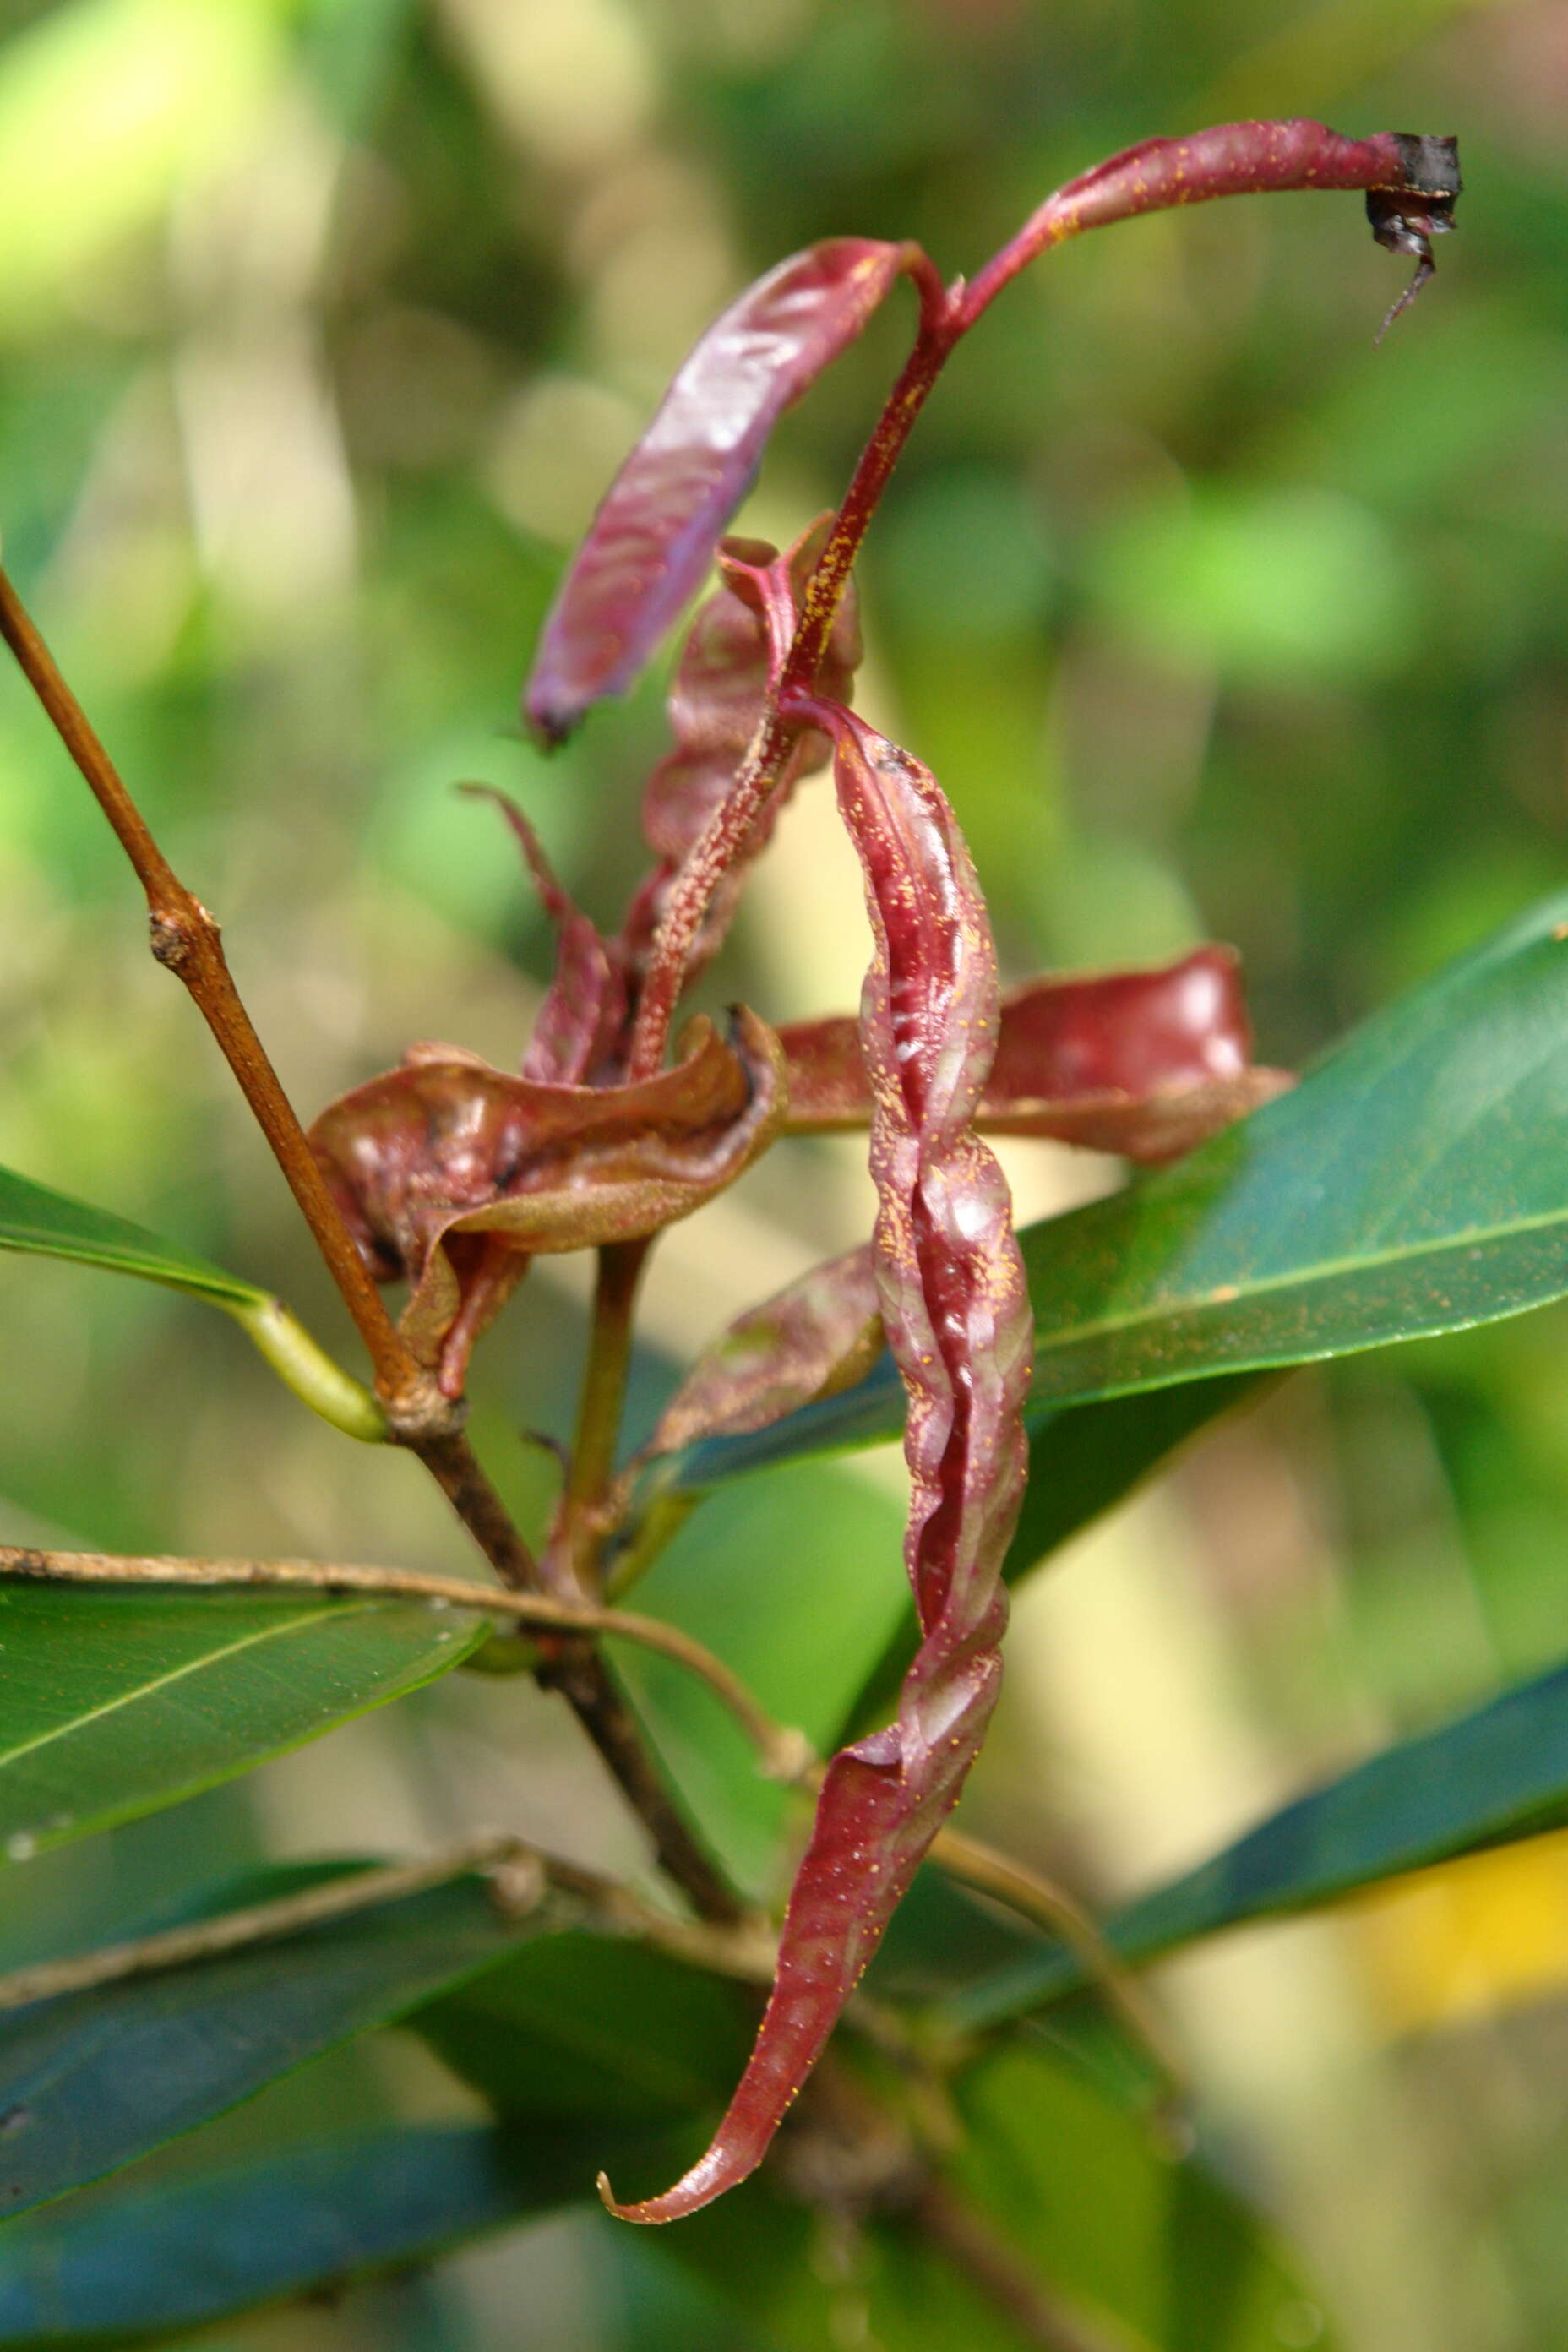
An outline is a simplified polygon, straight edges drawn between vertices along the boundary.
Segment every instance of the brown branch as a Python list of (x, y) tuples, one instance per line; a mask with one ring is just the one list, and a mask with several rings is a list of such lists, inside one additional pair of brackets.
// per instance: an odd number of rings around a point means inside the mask
[(775, 1724), (727, 1664), (680, 1628), (647, 1615), (542, 1595), (495, 1591), (463, 1579), (379, 1568), (322, 1563), (68, 1553), (0, 1545), (0, 1574), (44, 1581), (101, 1585), (149, 1585), (211, 1590), (258, 1589), (314, 1591), (325, 1595), (354, 1593), (424, 1601), (438, 1606), (468, 1610), (552, 1631), (620, 1638), (667, 1657), (704, 1682), (730, 1711), (756, 1749), (763, 1771), (785, 1782), (802, 1780), (814, 1760), (803, 1733)]
[(303, 1129), (237, 992), (224, 956), (218, 923), (174, 875), (104, 747), (61, 675), (7, 575), (0, 569), (0, 631), (59, 736), (99, 803), (144, 888), (150, 919), (153, 956), (183, 981), (224, 1055), (294, 1195), (374, 1363), (378, 1392), (393, 1421), (416, 1417), (432, 1427), (450, 1424), (450, 1410), (399, 1337), (310, 1149)]
[[(217, 923), (174, 873), (104, 747), (60, 673), (7, 575), (0, 568), (0, 632), (119, 838), (147, 897), (154, 955), (183, 981), (222, 1050), (286, 1178), (372, 1357), (378, 1391), (394, 1435), (425, 1464), (496, 1573), (512, 1589), (537, 1587), (537, 1563), (460, 1430), (460, 1412), (402, 1341), (321, 1175), (296, 1116), (226, 970)], [(604, 1664), (588, 1649), (572, 1643), (552, 1674), (650, 1835), (664, 1867), (706, 1917), (731, 1922), (743, 1916), (740, 1900), (682, 1819)]]
[(751, 1981), (766, 1981), (772, 1968), (771, 1945), (751, 1933), (738, 1937), (669, 1917), (649, 1907), (619, 1884), (549, 1855), (510, 1832), (493, 1832), (472, 1837), (424, 1862), (363, 1870), (299, 1893), (89, 1952), (33, 1965), (0, 1976), (0, 2011), (214, 1958), (289, 1936), (475, 1874), (489, 1877), (497, 1904), (505, 1916), (524, 1917), (552, 1893), (566, 1896), (602, 1925), (656, 1945), (674, 1956)]

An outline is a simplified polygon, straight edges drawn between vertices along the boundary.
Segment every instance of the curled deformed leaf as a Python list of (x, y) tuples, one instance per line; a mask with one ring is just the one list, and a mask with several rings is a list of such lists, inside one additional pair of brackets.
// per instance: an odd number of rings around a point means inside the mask
[(772, 1140), (784, 1113), (783, 1056), (767, 1025), (742, 1008), (723, 1038), (704, 1017), (691, 1022), (675, 1066), (638, 1084), (592, 1087), (516, 1078), (453, 1046), (414, 1046), (402, 1067), (369, 1081), (328, 1108), (309, 1130), (312, 1148), (371, 1270), (382, 1280), (407, 1279), (413, 1291), (401, 1328), (421, 1361), (437, 1366), (447, 1393), (458, 1393), (469, 1349), (536, 1255), (645, 1236), (689, 1213), (734, 1180)]
[(875, 949), (866, 989), (864, 1045), (875, 1105), (870, 1159), (879, 1201), (873, 1259), (883, 1322), (909, 1395), (905, 1445), (911, 1488), (905, 1555), (923, 1634), (892, 1725), (841, 1751), (829, 1765), (787, 1910), (773, 1994), (751, 2060), (710, 2149), (669, 2192), (614, 2211), (641, 2223), (674, 2221), (710, 2202), (753, 2170), (824, 2046), (942, 1819), (956, 1801), (997, 1696), (1006, 1601), (999, 1570), (1022, 1496), (1026, 1463), (1021, 1411), (1029, 1376), (1030, 1316), (1005, 1179), (971, 1127), (995, 1042), (998, 1003), (994, 955), (979, 888), (951, 810), (928, 771), (847, 712), (815, 705), (834, 730), (839, 804), (862, 861)]
[[(995, 1055), (974, 1121), (982, 1131), (1048, 1138), (1153, 1163), (1179, 1155), (1289, 1086), (1289, 1074), (1255, 1066), (1237, 959), (1229, 949), (1209, 945), (1166, 967), (1083, 977), (1049, 978), (1026, 983), (1002, 1001)], [(809, 1132), (863, 1127), (871, 1116), (871, 1095), (855, 1021), (837, 1016), (787, 1025), (778, 1032), (789, 1067), (788, 1131)]]
[(471, 795), (490, 801), (499, 808), (519, 844), (542, 909), (557, 929), (557, 955), (554, 974), (538, 1014), (522, 1066), (523, 1077), (553, 1083), (584, 1084), (608, 1077), (615, 1049), (626, 1016), (626, 991), (624, 971), (592, 920), (579, 909), (556, 879), (532, 824), (508, 794), (484, 784), (468, 784), (460, 788)]
[(1041, 252), (1086, 230), (1150, 212), (1231, 195), (1313, 189), (1364, 191), (1377, 241), (1417, 257), (1417, 278), (1384, 320), (1384, 330), (1432, 273), (1431, 235), (1453, 227), (1453, 206), (1462, 186), (1455, 138), (1386, 131), (1354, 140), (1312, 119), (1232, 121), (1180, 136), (1152, 139), (1121, 152), (1057, 189), (972, 282), (963, 303), (965, 323), (972, 323), (1005, 284)]
[(872, 1249), (868, 1244), (817, 1266), (766, 1301), (737, 1318), (693, 1367), (665, 1410), (646, 1452), (657, 1456), (718, 1433), (738, 1433), (765, 1427), (796, 1407), (837, 1394), (864, 1376), (882, 1349), (883, 1337)]
[(825, 241), (786, 259), (752, 285), (707, 330), (677, 373), (655, 418), (624, 465), (596, 514), (547, 622), (524, 698), (524, 714), (541, 740), (559, 742), (595, 700), (624, 690), (701, 581), (725, 523), (745, 492), (776, 419), (860, 331), (912, 258), (913, 247), (846, 236)]

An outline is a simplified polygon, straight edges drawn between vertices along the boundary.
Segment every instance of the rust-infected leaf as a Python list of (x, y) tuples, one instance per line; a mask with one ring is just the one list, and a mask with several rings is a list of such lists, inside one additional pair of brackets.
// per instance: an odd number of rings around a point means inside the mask
[(546, 625), (524, 697), (524, 714), (537, 736), (548, 743), (561, 740), (595, 701), (625, 689), (707, 572), (716, 541), (752, 478), (775, 420), (861, 331), (911, 259), (912, 247), (845, 236), (825, 241), (786, 259), (747, 289), (704, 333), (678, 373), (657, 415), (612, 485), (569, 572)]
[(1417, 257), (1416, 278), (1384, 321), (1384, 330), (1432, 274), (1431, 236), (1453, 228), (1453, 206), (1462, 186), (1455, 138), (1386, 131), (1354, 140), (1309, 118), (1226, 122), (1180, 136), (1152, 139), (1115, 154), (1055, 191), (973, 279), (964, 299), (964, 323), (972, 323), (1003, 287), (1036, 257), (1071, 236), (1145, 213), (1231, 195), (1303, 190), (1367, 191), (1367, 210), (1378, 242)]
[(829, 1765), (786, 1915), (773, 1990), (751, 2061), (710, 2149), (670, 2191), (637, 2205), (611, 2209), (641, 2223), (674, 2221), (713, 2200), (753, 2170), (824, 2046), (940, 1823), (956, 1801), (996, 1698), (1006, 1602), (999, 1570), (1022, 1496), (1026, 1462), (1021, 1412), (1029, 1376), (1030, 1316), (1005, 1181), (971, 1127), (995, 1044), (998, 1003), (994, 948), (968, 855), (945, 799), (925, 769), (848, 713), (816, 705), (835, 732), (838, 801), (863, 864), (875, 950), (865, 994), (865, 1051), (875, 1106), (870, 1156), (879, 1202), (873, 1256), (883, 1321), (909, 1396), (905, 1446), (912, 1486), (905, 1552), (923, 1637), (893, 1725), (842, 1751)]
[[(726, 540), (718, 550), (721, 585), (697, 612), (675, 675), (667, 708), (674, 747), (649, 776), (643, 804), (644, 833), (659, 863), (637, 896), (617, 946), (622, 961), (634, 974), (640, 970), (662, 915), (667, 887), (731, 789), (787, 655), (801, 600), (832, 527), (831, 514), (822, 516), (783, 554), (763, 541)], [(689, 981), (718, 950), (733, 913), (746, 867), (763, 848), (795, 783), (825, 764), (830, 748), (819, 731), (806, 729), (798, 737), (744, 854), (725, 872), (687, 967)], [(856, 594), (852, 586), (839, 608), (821, 667), (822, 691), (836, 701), (847, 702), (862, 651)]]
[(837, 1393), (862, 1377), (881, 1352), (883, 1338), (872, 1250), (867, 1244), (820, 1265), (734, 1321), (693, 1367), (668, 1405), (645, 1452), (649, 1456), (668, 1453), (707, 1435), (759, 1430), (800, 1406)]
[[(1166, 967), (1089, 976), (1052, 977), (1026, 983), (1003, 999), (995, 1056), (974, 1122), (984, 1132), (1049, 1138), (1152, 1163), (1175, 1157), (1289, 1086), (1289, 1074), (1255, 1066), (1237, 959), (1229, 949), (1209, 945)], [(849, 1129), (868, 1123), (872, 1103), (855, 1020), (836, 1016), (787, 1025), (779, 1032), (789, 1068), (788, 1132)]]
[(458, 1393), (469, 1348), (535, 1255), (645, 1236), (688, 1214), (733, 1181), (773, 1139), (784, 1104), (783, 1056), (766, 1024), (742, 1009), (726, 1041), (704, 1017), (690, 1023), (676, 1066), (638, 1084), (591, 1087), (515, 1078), (454, 1047), (413, 1047), (403, 1067), (373, 1079), (328, 1108), (309, 1130), (312, 1149), (371, 1269), (380, 1280), (407, 1279), (414, 1288), (401, 1328), (420, 1360), (438, 1367), (447, 1392)]
[(591, 919), (577, 908), (555, 877), (532, 824), (508, 794), (484, 784), (466, 784), (461, 790), (496, 804), (518, 841), (541, 905), (557, 931), (557, 958), (552, 982), (539, 1011), (522, 1067), (523, 1077), (559, 1084), (589, 1084), (612, 1076), (611, 1062), (627, 1014), (624, 971)]

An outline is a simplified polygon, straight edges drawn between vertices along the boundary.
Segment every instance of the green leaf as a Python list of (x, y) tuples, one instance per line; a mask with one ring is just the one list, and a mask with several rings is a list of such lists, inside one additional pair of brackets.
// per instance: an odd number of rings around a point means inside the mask
[(724, 2104), (742, 2071), (754, 2037), (757, 2001), (741, 1986), (629, 1941), (572, 1931), (542, 1939), (410, 2020), (449, 2065), (508, 2117), (563, 2120), (590, 2117), (630, 2121), (685, 2115)]
[[(1568, 1295), (1568, 894), (1546, 901), (1479, 951), (1363, 1024), (1289, 1092), (1169, 1169), (1083, 1210), (1028, 1228), (1023, 1237), (1037, 1313), (1036, 1401), (1058, 1408), (1226, 1373), (1289, 1365), (1496, 1319)], [(699, 1491), (771, 1463), (889, 1438), (901, 1425), (901, 1390), (887, 1359), (858, 1387), (748, 1436), (708, 1439), (654, 1467), (650, 1492)]]
[(484, 1620), (370, 1596), (330, 1598), (301, 1593), (95, 1589), (17, 1581), (0, 1585), (0, 1856), (10, 1861), (175, 1802), (410, 1691), (460, 1663), (488, 1634)]
[[(522, 1919), (503, 1917), (487, 1885), (470, 1876), (283, 1939), (98, 1989), (37, 2002), (0, 2017), (0, 2102), (5, 2115), (0, 2216), (16, 2214), (102, 2176), (221, 2114), (330, 2048), (405, 2015), (509, 1955), (552, 1924), (545, 1906)], [(300, 1874), (272, 1873), (270, 1891), (291, 1892)], [(247, 1899), (267, 1895), (265, 1883), (244, 1889)]]
[(331, 1359), (273, 1295), (109, 1212), (99, 1210), (0, 1167), (0, 1249), (54, 1256), (140, 1277), (199, 1297), (232, 1315), (279, 1376), (323, 1418), (363, 1442), (381, 1443), (388, 1436), (385, 1420), (374, 1398)]
[(1267, 2225), (1215, 2181), (1199, 2160), (1164, 2155), (1142, 2122), (1029, 2037), (1016, 2037), (979, 2062), (960, 2083), (957, 2103), (966, 2128), (952, 2177), (1011, 2247), (1091, 2321), (1114, 2320), (1151, 2352), (1278, 2352), (1281, 2345), (1311, 2343), (1317, 2352), (1332, 2352), (1334, 2331)]
[[(1194, 1871), (1144, 1895), (1115, 1916), (1104, 1932), (1123, 1958), (1138, 1963), (1245, 1921), (1303, 1911), (1397, 1875), (1557, 1827), (1568, 1821), (1568, 1669), (1567, 1665), (1515, 1688), (1445, 1727), (1398, 1744), (1283, 1808)], [(949, 2013), (965, 2027), (985, 2027), (1045, 2006), (1084, 1983), (1082, 1968), (1062, 1947), (1045, 1940), (1033, 1952), (969, 1986), (948, 2003)]]
[[(1131, 2352), (1273, 2352), (1293, 2341), (1332, 2352), (1321, 2310), (1258, 2220), (1216, 2185), (1195, 2159), (1173, 2160), (1160, 2150), (1144, 2126), (1031, 2037), (1016, 2036), (966, 2072), (955, 2094), (966, 2131), (944, 2182), (1016, 2267), (1079, 2333)], [(755, 2184), (657, 2236), (656, 2248), (700, 2274), (782, 2345), (810, 2352), (842, 2339), (847, 2312), (884, 2352), (1016, 2352), (1047, 2338), (1022, 2331), (949, 2257), (929, 2214), (869, 2220), (835, 2261), (809, 2209), (784, 2200), (763, 2174)]]
[(0, 1167), (0, 1247), (61, 1257), (136, 1276), (211, 1299), (228, 1308), (255, 1304), (268, 1295), (248, 1283), (112, 1213), (75, 1200)]
[(504, 2131), (469, 2126), (398, 2128), (310, 2142), (247, 2165), (144, 2187), (15, 2222), (0, 2232), (0, 2352), (46, 2346), (112, 2347), (196, 2328), (262, 2304), (334, 2289), (384, 2270), (428, 2260), (452, 2245), (527, 2217), (594, 2197), (595, 2168), (605, 2162), (674, 2163), (680, 2160), (667, 2134), (652, 2147), (647, 2134)]

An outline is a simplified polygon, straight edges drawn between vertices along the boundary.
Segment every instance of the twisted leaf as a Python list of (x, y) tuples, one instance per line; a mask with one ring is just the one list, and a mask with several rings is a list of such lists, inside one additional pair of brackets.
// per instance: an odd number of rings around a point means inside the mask
[(689, 1213), (734, 1180), (773, 1139), (784, 1108), (782, 1055), (766, 1024), (742, 1009), (728, 1042), (702, 1017), (691, 1023), (677, 1066), (638, 1084), (600, 1087), (546, 1084), (501, 1073), (455, 1046), (414, 1046), (403, 1067), (369, 1081), (328, 1108), (309, 1130), (312, 1148), (371, 1269), (380, 1280), (409, 1279), (414, 1288), (401, 1328), (421, 1361), (438, 1366), (447, 1393), (459, 1392), (469, 1349), (536, 1255), (644, 1236)]
[[(1208, 945), (1167, 968), (1030, 982), (1002, 1001), (996, 1053), (974, 1123), (984, 1131), (1052, 1138), (1151, 1163), (1177, 1156), (1285, 1088), (1291, 1081), (1284, 1072), (1255, 1067), (1237, 959), (1230, 949)], [(789, 1067), (789, 1132), (816, 1132), (862, 1126), (870, 1116), (870, 1093), (854, 1019), (837, 1016), (785, 1025), (779, 1034)]]
[(910, 1400), (905, 1447), (912, 1484), (905, 1556), (924, 1635), (892, 1725), (842, 1751), (829, 1766), (785, 1917), (775, 1984), (752, 2058), (709, 2152), (660, 2198), (612, 2210), (644, 2223), (675, 2220), (710, 2202), (753, 2170), (822, 2049), (942, 1821), (956, 1801), (996, 1698), (1006, 1602), (999, 1570), (1022, 1496), (1026, 1463), (1021, 1415), (1030, 1361), (1027, 1303), (1005, 1180), (971, 1128), (994, 1045), (998, 1004), (994, 947), (968, 854), (941, 789), (916, 761), (847, 712), (816, 705), (834, 730), (839, 803), (863, 864), (875, 949), (865, 993), (865, 1046), (875, 1102), (870, 1156), (879, 1204), (874, 1252), (882, 1317)]
[(702, 579), (722, 528), (746, 491), (775, 421), (858, 334), (911, 259), (913, 248), (867, 238), (827, 239), (784, 261), (757, 281), (707, 330), (679, 371), (659, 410), (604, 499), (548, 619), (524, 696), (524, 715), (543, 743), (560, 742), (594, 701), (624, 690)]

